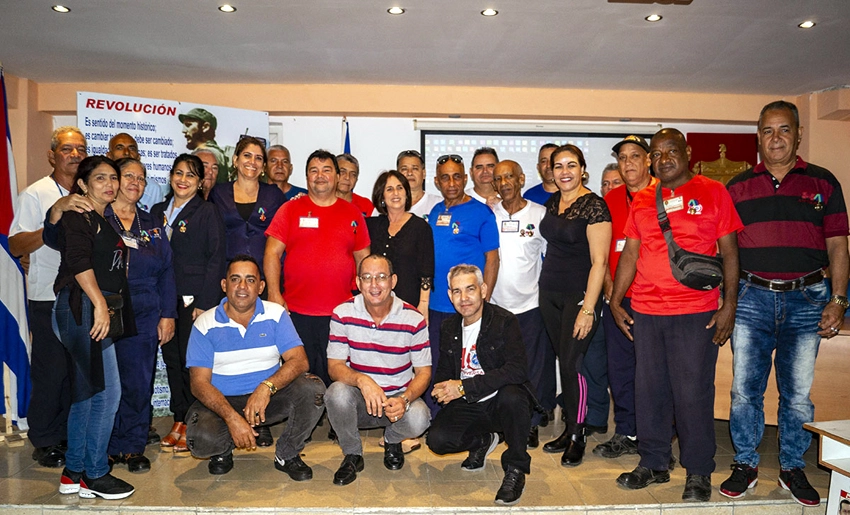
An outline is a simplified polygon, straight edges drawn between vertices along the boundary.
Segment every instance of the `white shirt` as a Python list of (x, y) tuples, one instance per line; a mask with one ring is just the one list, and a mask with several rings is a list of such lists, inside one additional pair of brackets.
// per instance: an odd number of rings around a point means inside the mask
[[(45, 216), (54, 203), (64, 196), (69, 194), (68, 190), (63, 188), (49, 175), (35, 182), (20, 193), (15, 204), (15, 213), (9, 235), (13, 236), (19, 233), (34, 232), (43, 228)], [(54, 301), (56, 297), (53, 291), (53, 286), (57, 275), (60, 262), (60, 253), (42, 244), (40, 248), (30, 254), (30, 265), (28, 273), (28, 286), (27, 295), (29, 300), (40, 301)]]
[(411, 206), (409, 212), (427, 221), (428, 216), (432, 208), (444, 199), (440, 196), (426, 192), (425, 191), (423, 197), (419, 199), (419, 201)]
[[(461, 379), (465, 379), (484, 374), (485, 373), (479, 363), (477, 349), (477, 342), (481, 327), (482, 321), (480, 317), (477, 321), (467, 326), (462, 326), (462, 338), (463, 346), (461, 360)], [(482, 402), (494, 397), (499, 392), (497, 391), (477, 401)]]
[(521, 314), (539, 306), (538, 295), (538, 282), (542, 268), (542, 257), (546, 251), (546, 241), (540, 233), (540, 223), (547, 210), (541, 205), (527, 200), (527, 205), (515, 214), (509, 215), (500, 202), (494, 208), (500, 239), (500, 264), (496, 285), (492, 292), (491, 301), (515, 314)]
[[(486, 198), (480, 195), (475, 191), (473, 186), (473, 188), (466, 189), (465, 192), (466, 194), (484, 204), (490, 207), (488, 203)], [(491, 209), (492, 211), (492, 206)]]

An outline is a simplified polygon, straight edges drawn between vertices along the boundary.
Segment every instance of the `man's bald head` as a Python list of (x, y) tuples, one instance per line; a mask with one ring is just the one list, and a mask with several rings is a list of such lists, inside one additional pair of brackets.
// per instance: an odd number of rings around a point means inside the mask
[(119, 133), (112, 137), (109, 142), (109, 152), (105, 155), (114, 161), (127, 157), (139, 160), (140, 158), (137, 141), (132, 136), (126, 133)]

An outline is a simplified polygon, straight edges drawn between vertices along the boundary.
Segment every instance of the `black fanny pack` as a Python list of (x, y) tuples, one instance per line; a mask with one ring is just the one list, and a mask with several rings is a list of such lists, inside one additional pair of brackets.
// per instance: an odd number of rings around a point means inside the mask
[(662, 199), (662, 189), (660, 181), (656, 189), (656, 201), (658, 222), (667, 243), (669, 260), (673, 276), (678, 282), (692, 289), (707, 291), (719, 287), (723, 280), (723, 262), (721, 257), (705, 255), (684, 250), (674, 241), (672, 231)]

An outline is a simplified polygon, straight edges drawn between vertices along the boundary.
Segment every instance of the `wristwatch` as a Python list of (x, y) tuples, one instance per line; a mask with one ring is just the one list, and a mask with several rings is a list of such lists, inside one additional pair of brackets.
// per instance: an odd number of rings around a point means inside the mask
[(398, 396), (405, 401), (405, 412), (409, 412), (411, 403), (408, 397), (403, 393)]
[(836, 295), (832, 295), (829, 302), (835, 303), (842, 307), (842, 308), (846, 309), (850, 306), (850, 302), (846, 296)]
[(271, 381), (265, 380), (261, 382), (261, 383), (269, 388), (271, 395), (274, 395), (277, 391), (278, 389)]
[(463, 384), (461, 379), (461, 381), (458, 386), (458, 391), (461, 397), (463, 397), (465, 396), (465, 392)]

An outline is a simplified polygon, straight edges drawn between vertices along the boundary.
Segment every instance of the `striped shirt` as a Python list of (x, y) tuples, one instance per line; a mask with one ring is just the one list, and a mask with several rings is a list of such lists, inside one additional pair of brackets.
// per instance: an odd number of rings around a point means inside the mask
[(738, 236), (740, 268), (767, 279), (791, 280), (828, 266), (829, 260), (825, 239), (848, 235), (848, 219), (841, 185), (831, 172), (821, 167), (807, 163), (798, 157), (793, 169), (779, 182), (770, 174), (762, 163), (730, 180), (727, 187), (745, 227)]
[(189, 339), (186, 359), (188, 367), (199, 367), (212, 369), (212, 384), (225, 396), (245, 395), (253, 392), (258, 385), (276, 372), (280, 366), (281, 355), (291, 349), (303, 345), (287, 313), (280, 305), (257, 299), (254, 315), (246, 328), (230, 319), (224, 309), (226, 297), (217, 307), (206, 311), (195, 320)]
[(330, 335), (327, 353), (329, 359), (346, 360), (351, 369), (369, 376), (389, 395), (404, 391), (414, 376), (414, 367), (431, 367), (431, 354), (427, 326), (423, 317), (413, 306), (400, 300), (392, 292), (393, 304), (389, 313), (380, 325), (376, 325), (366, 308), (361, 294), (335, 307), (330, 322)]

